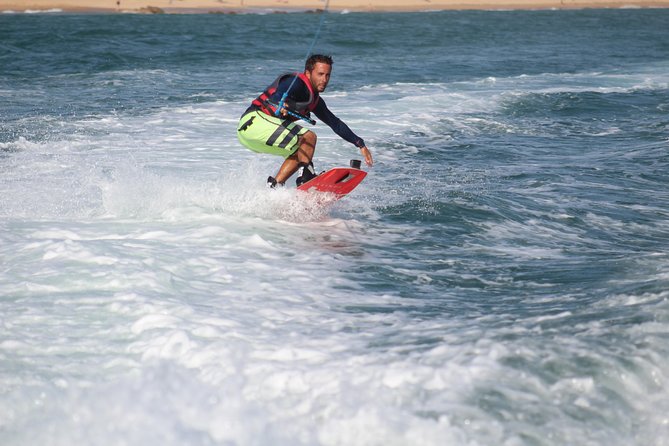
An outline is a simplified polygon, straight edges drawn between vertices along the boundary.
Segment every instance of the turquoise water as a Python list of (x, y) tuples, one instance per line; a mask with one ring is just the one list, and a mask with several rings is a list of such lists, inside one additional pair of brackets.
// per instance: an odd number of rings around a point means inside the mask
[[(281, 160), (251, 154), (235, 140), (236, 121), (251, 99), (281, 71), (299, 69), (320, 17), (312, 14), (252, 15), (1, 15), (0, 20), (0, 440), (3, 445), (145, 445), (669, 445), (669, 39), (667, 10), (440, 12), (405, 14), (328, 14), (315, 50), (335, 56), (333, 79), (324, 97), (331, 108), (365, 139), (377, 161), (361, 187), (327, 210), (297, 195), (294, 186), (271, 192), (263, 184)], [(316, 169), (345, 164), (360, 154), (319, 122)]]

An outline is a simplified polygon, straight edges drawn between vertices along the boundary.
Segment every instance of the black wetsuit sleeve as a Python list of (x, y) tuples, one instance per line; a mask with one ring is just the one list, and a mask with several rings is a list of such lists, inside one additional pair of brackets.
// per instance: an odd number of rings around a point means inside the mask
[(318, 118), (327, 125), (338, 135), (343, 139), (351, 143), (360, 148), (365, 147), (364, 140), (358, 136), (342, 121), (329, 110), (322, 97), (321, 96), (313, 112)]

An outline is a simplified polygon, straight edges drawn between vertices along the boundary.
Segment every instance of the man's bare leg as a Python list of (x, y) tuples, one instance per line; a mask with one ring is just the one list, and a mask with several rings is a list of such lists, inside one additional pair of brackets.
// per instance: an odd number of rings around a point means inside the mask
[(308, 164), (312, 160), (315, 150), (317, 139), (316, 133), (309, 131), (298, 140), (299, 148), (294, 154), (287, 158), (281, 166), (275, 178), (278, 183), (285, 183), (298, 169), (301, 164)]

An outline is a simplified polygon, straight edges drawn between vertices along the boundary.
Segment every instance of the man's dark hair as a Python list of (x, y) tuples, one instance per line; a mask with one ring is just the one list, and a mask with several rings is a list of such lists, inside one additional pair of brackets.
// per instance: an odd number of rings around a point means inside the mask
[(306, 60), (305, 65), (305, 71), (312, 71), (316, 63), (323, 63), (327, 64), (331, 66), (333, 65), (333, 61), (331, 56), (319, 54), (313, 54)]

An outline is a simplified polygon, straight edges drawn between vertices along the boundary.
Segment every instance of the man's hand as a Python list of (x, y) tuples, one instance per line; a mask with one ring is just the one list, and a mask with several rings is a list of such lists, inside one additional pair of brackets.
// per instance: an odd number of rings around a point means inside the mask
[(371, 153), (367, 147), (365, 146), (364, 146), (360, 148), (360, 150), (365, 159), (366, 164), (371, 167), (372, 165), (373, 167), (373, 159)]

